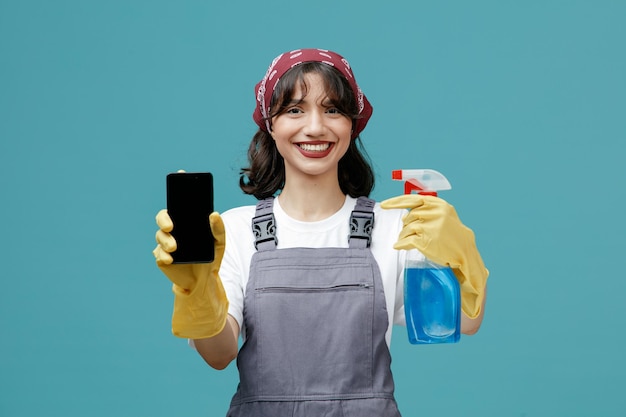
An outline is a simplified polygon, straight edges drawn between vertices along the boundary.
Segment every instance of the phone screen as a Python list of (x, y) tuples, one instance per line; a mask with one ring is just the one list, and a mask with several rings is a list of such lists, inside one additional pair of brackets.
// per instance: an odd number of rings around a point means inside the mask
[(205, 263), (214, 261), (214, 241), (209, 222), (209, 216), (213, 211), (213, 178), (211, 173), (173, 173), (167, 175), (167, 207), (168, 213), (173, 223), (173, 229), (171, 233), (177, 243), (177, 249), (171, 254), (175, 263)]

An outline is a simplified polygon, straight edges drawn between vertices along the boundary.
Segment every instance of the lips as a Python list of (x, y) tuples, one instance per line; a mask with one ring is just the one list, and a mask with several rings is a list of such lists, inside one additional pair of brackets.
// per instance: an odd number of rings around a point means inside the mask
[(295, 144), (301, 153), (303, 155), (310, 158), (321, 158), (327, 156), (330, 152), (334, 144), (330, 142), (304, 142), (302, 143), (297, 143)]

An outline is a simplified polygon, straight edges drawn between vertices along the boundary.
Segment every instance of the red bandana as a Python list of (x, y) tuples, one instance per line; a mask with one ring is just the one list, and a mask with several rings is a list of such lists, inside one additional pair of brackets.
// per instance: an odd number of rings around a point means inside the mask
[(372, 113), (373, 109), (369, 102), (357, 84), (348, 61), (338, 54), (331, 51), (319, 49), (300, 49), (281, 54), (273, 60), (262, 80), (255, 86), (256, 100), (256, 107), (252, 117), (262, 131), (270, 132), (270, 122), (268, 118), (270, 111), (270, 101), (276, 85), (280, 79), (288, 70), (297, 65), (307, 62), (321, 62), (334, 67), (342, 73), (349, 83), (355, 95), (360, 117), (357, 119), (352, 138), (356, 138), (365, 127)]

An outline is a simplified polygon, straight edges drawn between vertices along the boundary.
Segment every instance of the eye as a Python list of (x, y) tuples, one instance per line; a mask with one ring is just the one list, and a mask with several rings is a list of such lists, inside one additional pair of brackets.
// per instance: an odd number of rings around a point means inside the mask
[(290, 107), (292, 108), (288, 108), (285, 112), (287, 114), (300, 114), (302, 112), (301, 109), (300, 109), (296, 107)]
[(332, 107), (326, 110), (327, 113), (332, 114), (342, 114), (340, 110), (339, 112), (339, 109)]

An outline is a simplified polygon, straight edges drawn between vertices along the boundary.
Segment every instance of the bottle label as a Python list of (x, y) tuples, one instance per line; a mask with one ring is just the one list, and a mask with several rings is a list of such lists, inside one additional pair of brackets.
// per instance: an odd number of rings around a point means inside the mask
[(405, 269), (405, 311), (407, 328), (410, 344), (456, 343), (460, 340), (460, 293), (457, 280), (450, 268), (418, 268), (410, 267)]

